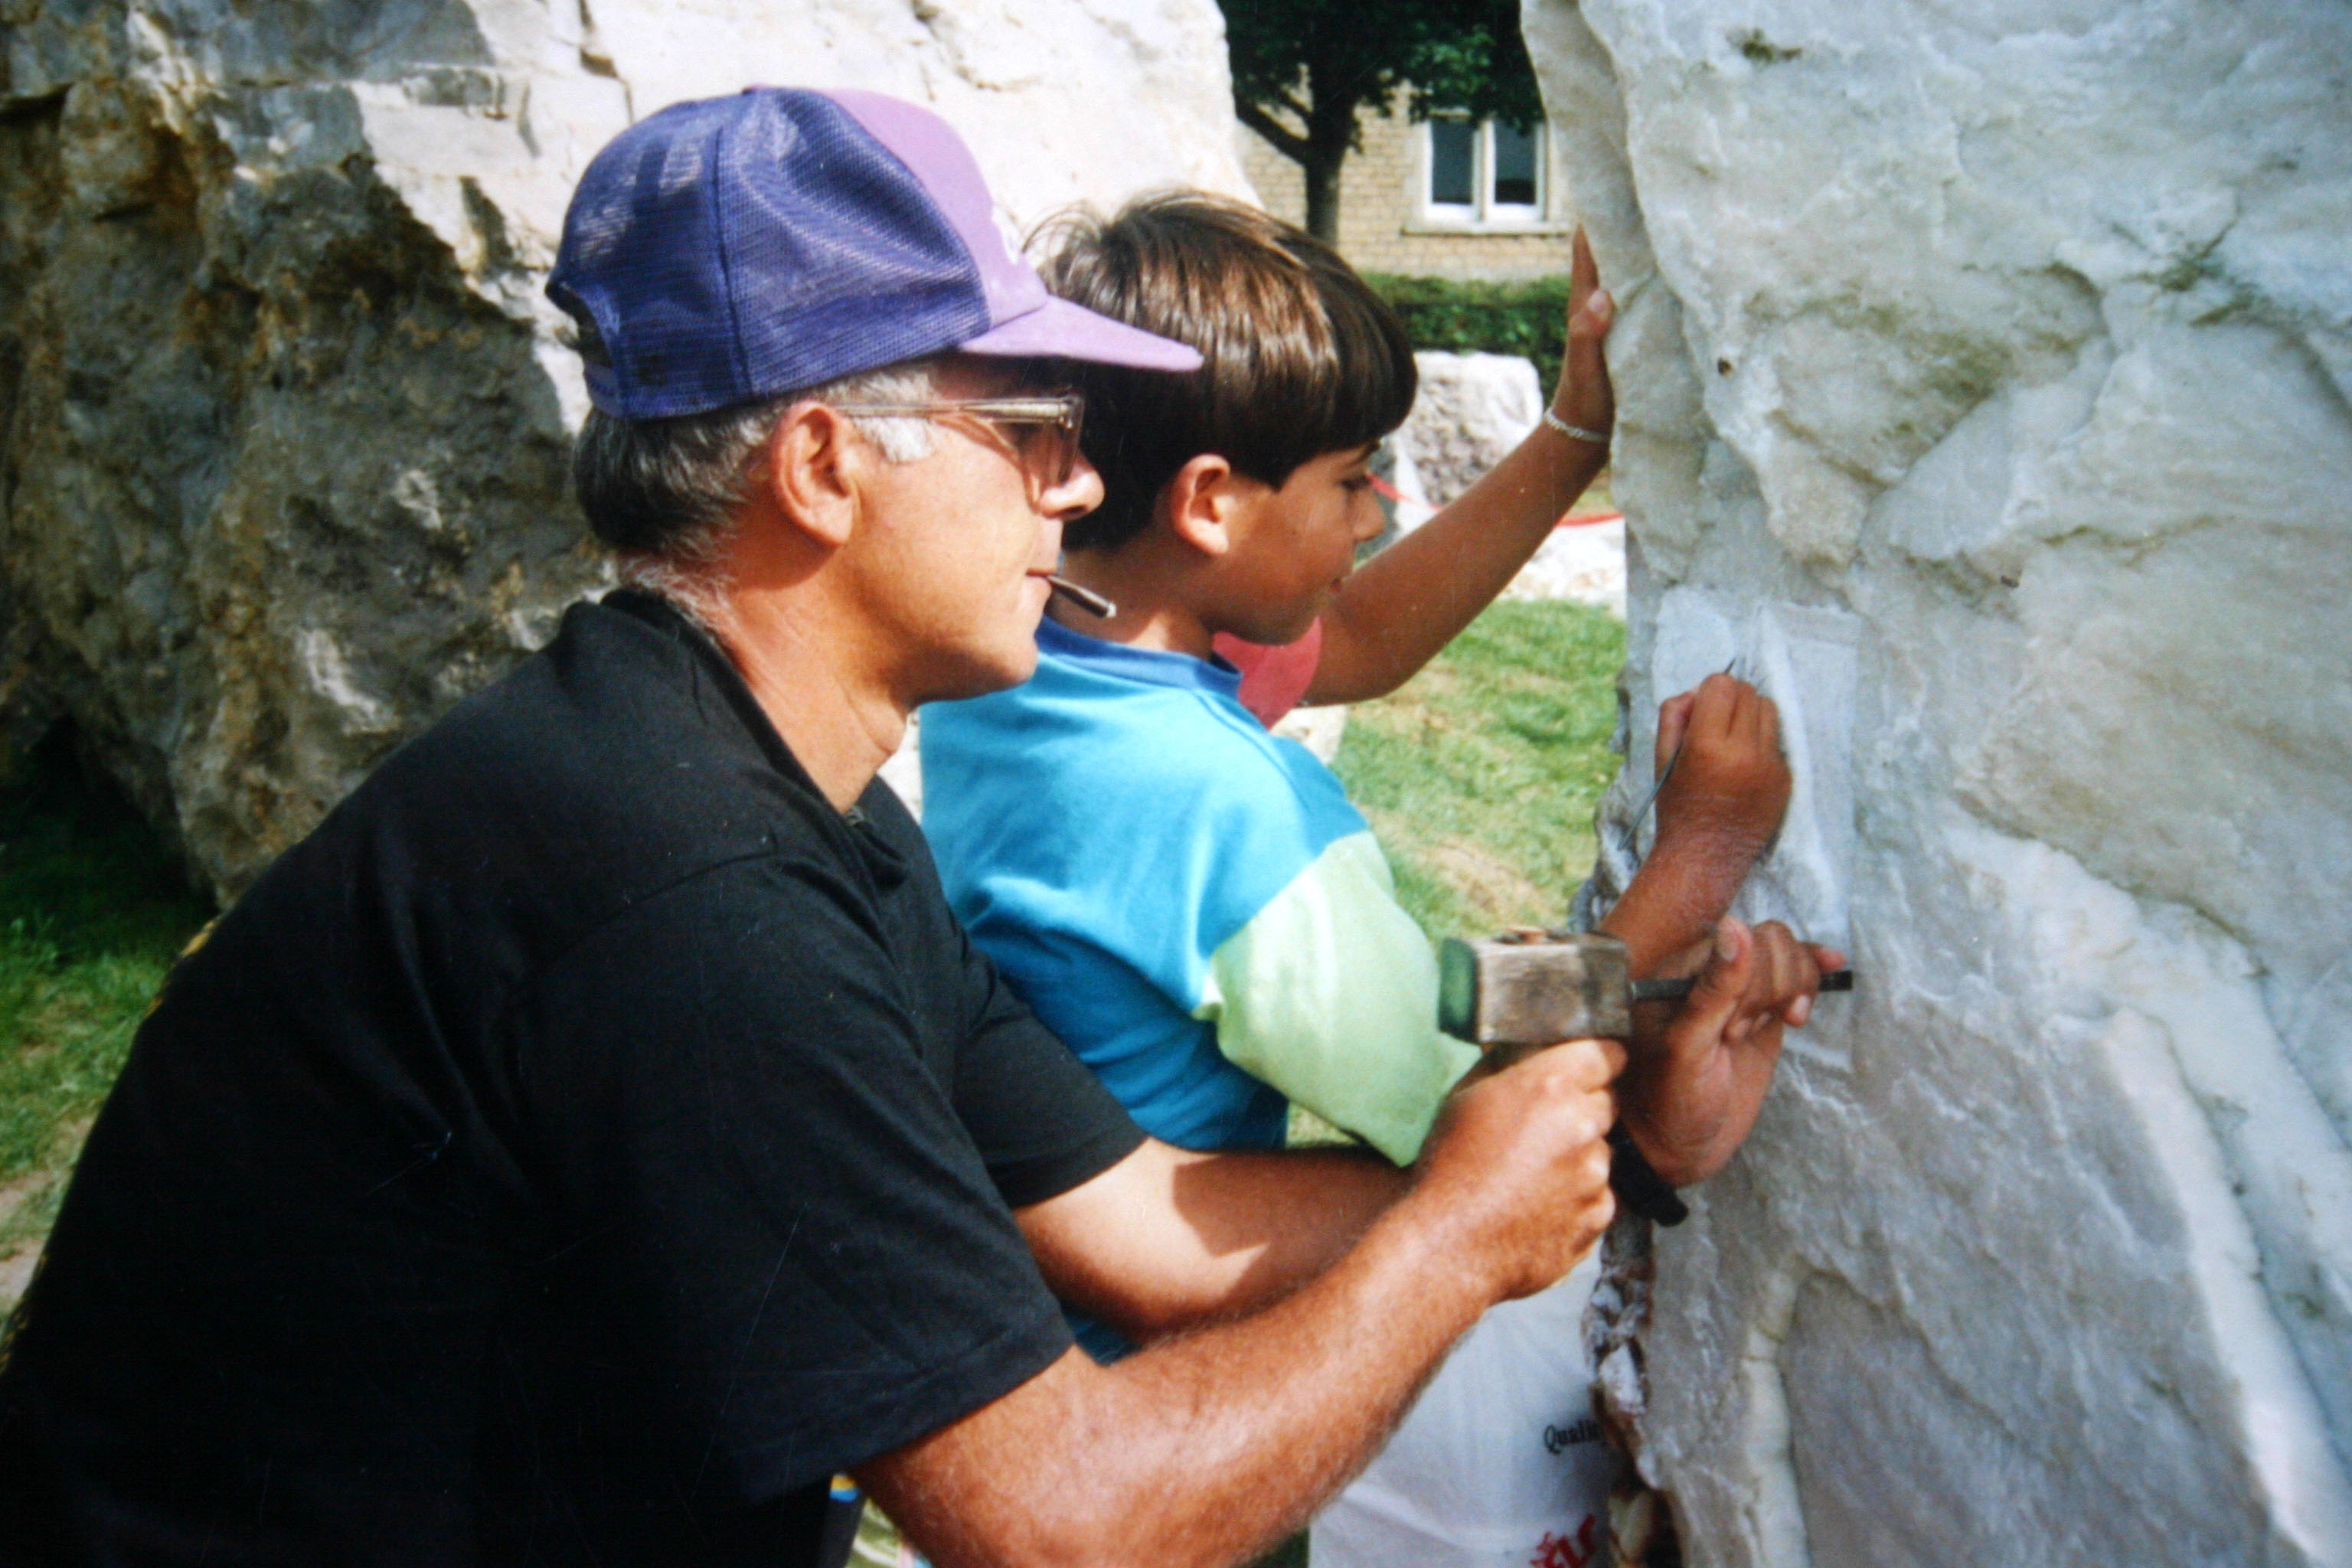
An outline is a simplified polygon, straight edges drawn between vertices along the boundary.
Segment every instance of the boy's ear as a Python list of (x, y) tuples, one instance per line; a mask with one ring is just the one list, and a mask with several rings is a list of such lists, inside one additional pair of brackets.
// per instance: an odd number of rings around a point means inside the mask
[(1227, 458), (1211, 452), (1190, 458), (1162, 489), (1160, 503), (1160, 517), (1178, 540), (1213, 559), (1223, 555), (1232, 545), (1231, 522), (1240, 500), (1238, 477)]

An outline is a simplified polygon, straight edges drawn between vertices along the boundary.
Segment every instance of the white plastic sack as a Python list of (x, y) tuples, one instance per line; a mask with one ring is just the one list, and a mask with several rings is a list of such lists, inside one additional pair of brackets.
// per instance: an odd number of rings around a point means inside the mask
[(1598, 1276), (1598, 1260), (1590, 1258), (1559, 1285), (1535, 1297), (1495, 1308), (1464, 1338), (1378, 1458), (1314, 1521), (1310, 1532), (1310, 1568), (1601, 1568), (1606, 1560), (1606, 1502), (1612, 1462), (1592, 1412), (1591, 1373), (1584, 1352), (1581, 1319)]

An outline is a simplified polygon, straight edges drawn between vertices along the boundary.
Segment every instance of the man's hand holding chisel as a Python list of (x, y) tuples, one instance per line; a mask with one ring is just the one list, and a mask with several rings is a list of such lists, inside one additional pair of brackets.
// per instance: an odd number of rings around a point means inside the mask
[[(1653, 848), (1632, 884), (1591, 938), (1528, 931), (1486, 942), (1444, 944), (1442, 1012), (1447, 1030), (1487, 1047), (1491, 1071), (1532, 1048), (1579, 1037), (1625, 1040), (1627, 1063), (1615, 1083), (1620, 1196), (1638, 1211), (1672, 1222), (1683, 1211), (1670, 1190), (1706, 1179), (1728, 1161), (1756, 1121), (1775, 1069), (1785, 1028), (1805, 1024), (1820, 990), (1846, 988), (1843, 954), (1805, 943), (1777, 921), (1750, 928), (1726, 911), (1779, 827), (1792, 789), (1772, 701), (1727, 672), (1662, 705), (1656, 755), (1658, 826)], [(1692, 977), (1680, 999), (1652, 1001), (1666, 978)]]
[(1709, 959), (1685, 1001), (1639, 1005), (1626, 1068), (1617, 1081), (1619, 1124), (1659, 1177), (1671, 1186), (1687, 1186), (1714, 1173), (1735, 1153), (1759, 1115), (1780, 1054), (1784, 1028), (1806, 1023), (1824, 974), (1844, 970), (1843, 954), (1801, 942), (1780, 921), (1751, 927), (1727, 917), (1718, 921)]

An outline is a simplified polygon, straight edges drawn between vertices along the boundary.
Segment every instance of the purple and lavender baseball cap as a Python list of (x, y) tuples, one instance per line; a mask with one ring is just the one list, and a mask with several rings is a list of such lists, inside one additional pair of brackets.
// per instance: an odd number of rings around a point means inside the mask
[(597, 408), (630, 421), (701, 413), (812, 387), (849, 374), (950, 350), (986, 355), (1062, 358), (1174, 372), (1199, 366), (1197, 352), (1052, 297), (1030, 267), (1008, 250), (992, 220), (992, 202), (975, 160), (951, 128), (926, 109), (875, 93), (755, 88), (736, 96), (674, 104), (622, 132), (593, 159), (573, 195), (548, 296), (600, 339), (604, 354), (588, 356), (586, 385)]

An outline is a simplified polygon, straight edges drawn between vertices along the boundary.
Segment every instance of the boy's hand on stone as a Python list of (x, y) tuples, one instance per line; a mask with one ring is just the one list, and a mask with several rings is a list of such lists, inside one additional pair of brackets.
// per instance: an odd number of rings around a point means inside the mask
[(1661, 704), (1654, 766), (1664, 782), (1656, 795), (1657, 831), (1654, 846), (1631, 884), (1600, 927), (1629, 942), (1636, 977), (1696, 971), (1715, 931), (1784, 816), (1793, 784), (1780, 745), (1777, 708), (1752, 687), (1725, 673)]
[(1614, 1115), (1609, 1087), (1624, 1067), (1625, 1052), (1616, 1042), (1587, 1038), (1537, 1050), (1498, 1072), (1468, 1075), (1449, 1100), (1418, 1162), (1413, 1190), (1400, 1206), (1412, 1205), (1442, 1237), (1449, 1267), (1471, 1269), (1489, 1281), (1493, 1300), (1517, 1299), (1547, 1289), (1571, 1269), (1604, 1230), (1614, 1211), (1606, 1135)]
[(1571, 281), (1561, 378), (1551, 405), (1554, 416), (1571, 426), (1605, 434), (1613, 430), (1614, 400), (1604, 345), (1614, 314), (1613, 297), (1600, 287), (1597, 265), (1584, 230), (1580, 226), (1574, 237)]
[(1719, 674), (1661, 705), (1655, 765), (1666, 777), (1656, 804), (1658, 824), (1655, 854), (1700, 857), (1741, 879), (1778, 830), (1791, 795), (1792, 780), (1780, 747), (1777, 706), (1753, 687), (1727, 674)]
[(1784, 1026), (1801, 1026), (1810, 1016), (1822, 973), (1845, 965), (1843, 954), (1801, 942), (1778, 921), (1751, 929), (1727, 917), (1719, 923), (1699, 983), (1654, 1039), (1645, 1031), (1618, 1086), (1620, 1110), (1628, 1130), (1654, 1170), (1673, 1185), (1686, 1185), (1711, 1175), (1736, 1152), (1760, 1111), (1780, 1050)]

